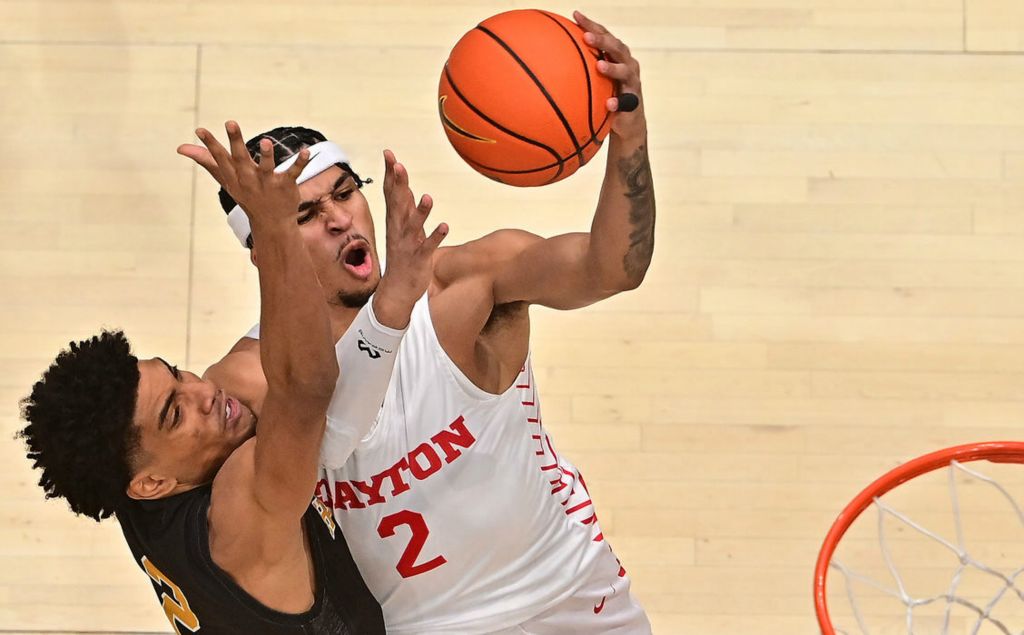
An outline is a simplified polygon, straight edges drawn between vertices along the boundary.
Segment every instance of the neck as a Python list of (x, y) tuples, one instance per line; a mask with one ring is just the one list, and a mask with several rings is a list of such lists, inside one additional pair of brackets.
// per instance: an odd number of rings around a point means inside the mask
[(360, 309), (347, 307), (339, 304), (328, 304), (328, 312), (332, 330), (332, 335), (335, 341), (339, 340), (351, 325)]

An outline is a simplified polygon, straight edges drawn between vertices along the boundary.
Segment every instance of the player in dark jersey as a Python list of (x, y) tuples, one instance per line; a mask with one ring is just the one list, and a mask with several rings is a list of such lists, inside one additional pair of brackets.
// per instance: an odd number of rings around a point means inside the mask
[[(40, 483), (48, 497), (64, 497), (73, 511), (100, 520), (116, 513), (137, 563), (147, 574), (176, 633), (332, 634), (385, 632), (380, 607), (365, 587), (332, 514), (311, 496), (317, 479), (321, 439), (339, 387), (339, 359), (345, 359), (344, 373), (359, 373), (342, 354), (344, 339), (334, 346), (323, 293), (294, 219), (300, 198), (295, 181), (311, 158), (304, 151), (290, 168), (275, 170), (269, 141), (262, 146), (259, 165), (250, 158), (236, 123), (227, 122), (230, 153), (206, 130), (197, 131), (214, 159), (204, 165), (246, 212), (259, 248), (263, 365), (269, 389), (260, 403), (243, 404), (208, 380), (177, 369), (160, 358), (138, 361), (122, 332), (104, 332), (61, 353), (23, 403), (28, 456), (42, 472)], [(377, 335), (399, 338), (414, 305), (430, 278), (429, 262), (448, 227), (442, 224), (429, 238), (423, 234), (423, 209), (389, 207), (389, 231), (393, 221), (403, 230), (389, 245), (391, 284), (377, 293), (366, 308), (369, 322), (353, 350), (375, 349)], [(364, 396), (379, 405), (387, 379), (378, 393)]]

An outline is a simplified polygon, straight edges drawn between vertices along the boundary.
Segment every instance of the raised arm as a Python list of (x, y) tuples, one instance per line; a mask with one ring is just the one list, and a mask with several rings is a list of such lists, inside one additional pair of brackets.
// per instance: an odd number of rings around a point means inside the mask
[(227, 122), (230, 153), (208, 131), (200, 130), (198, 135), (210, 151), (202, 165), (228, 190), (248, 215), (254, 235), (262, 247), (259, 274), (261, 301), (261, 364), (268, 385), (259, 420), (254, 446), (241, 448), (242, 457), (232, 457), (225, 469), (241, 471), (243, 478), (232, 479), (233, 501), (270, 520), (297, 521), (306, 509), (316, 479), (317, 457), (324, 426), (324, 414), (338, 375), (327, 309), (310, 259), (295, 222), (295, 211), (300, 200), (295, 180), (309, 159), (305, 150), (285, 172), (275, 172), (270, 141), (261, 142), (259, 166), (249, 157), (237, 123)]
[(647, 128), (640, 79), (640, 70), (628, 47), (601, 25), (576, 12), (574, 17), (585, 31), (585, 39), (592, 46), (605, 52), (609, 61), (598, 62), (599, 72), (617, 81), (620, 93), (630, 93), (639, 97), (639, 106), (631, 112), (619, 112), (619, 99), (612, 97), (606, 105), (614, 117), (609, 139), (605, 176), (589, 233), (566, 234), (547, 239), (517, 230), (500, 231), (469, 244), (460, 255), (453, 249), (446, 265), (452, 277), (480, 274), (493, 276), (494, 304), (522, 301), (564, 309), (585, 306), (625, 290), (636, 288), (643, 280), (652, 257), (654, 244), (655, 202), (647, 141)]

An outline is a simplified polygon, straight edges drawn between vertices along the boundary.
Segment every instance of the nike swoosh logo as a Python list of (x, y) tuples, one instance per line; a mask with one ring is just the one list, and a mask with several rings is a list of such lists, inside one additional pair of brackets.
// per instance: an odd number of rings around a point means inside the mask
[(597, 614), (601, 613), (605, 605), (606, 600), (606, 596), (601, 599), (600, 604), (594, 606), (594, 613)]
[(446, 114), (444, 106), (448, 96), (442, 94), (439, 98), (439, 113), (443, 123), (446, 128), (459, 135), (473, 140), (488, 143), (497, 143), (492, 139), (488, 139), (472, 133), (466, 130), (457, 124)]

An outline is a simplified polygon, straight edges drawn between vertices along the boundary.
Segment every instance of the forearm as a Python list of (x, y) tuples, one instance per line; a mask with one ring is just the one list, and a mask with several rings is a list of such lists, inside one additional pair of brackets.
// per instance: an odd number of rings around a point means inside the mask
[(253, 222), (253, 235), (259, 246), (259, 275), (261, 299), (261, 363), (269, 386), (275, 386), (292, 394), (329, 397), (338, 371), (331, 340), (330, 324), (322, 290), (314, 272), (310, 259), (296, 226), (289, 221)]
[[(327, 469), (337, 469), (345, 463), (360, 441), (370, 432), (385, 397), (397, 356), (397, 350), (405, 331), (388, 327), (378, 320), (377, 301), (372, 301), (362, 308), (351, 325), (335, 346), (336, 360), (341, 370), (327, 412), (327, 427), (321, 447), (320, 462)], [(405, 325), (409, 321), (406, 314)]]
[(648, 155), (646, 128), (623, 137), (613, 133), (610, 139), (606, 172), (596, 212), (592, 225), (587, 260), (588, 268), (601, 287), (619, 290), (635, 288), (642, 282), (653, 255), (656, 210), (652, 176)]

